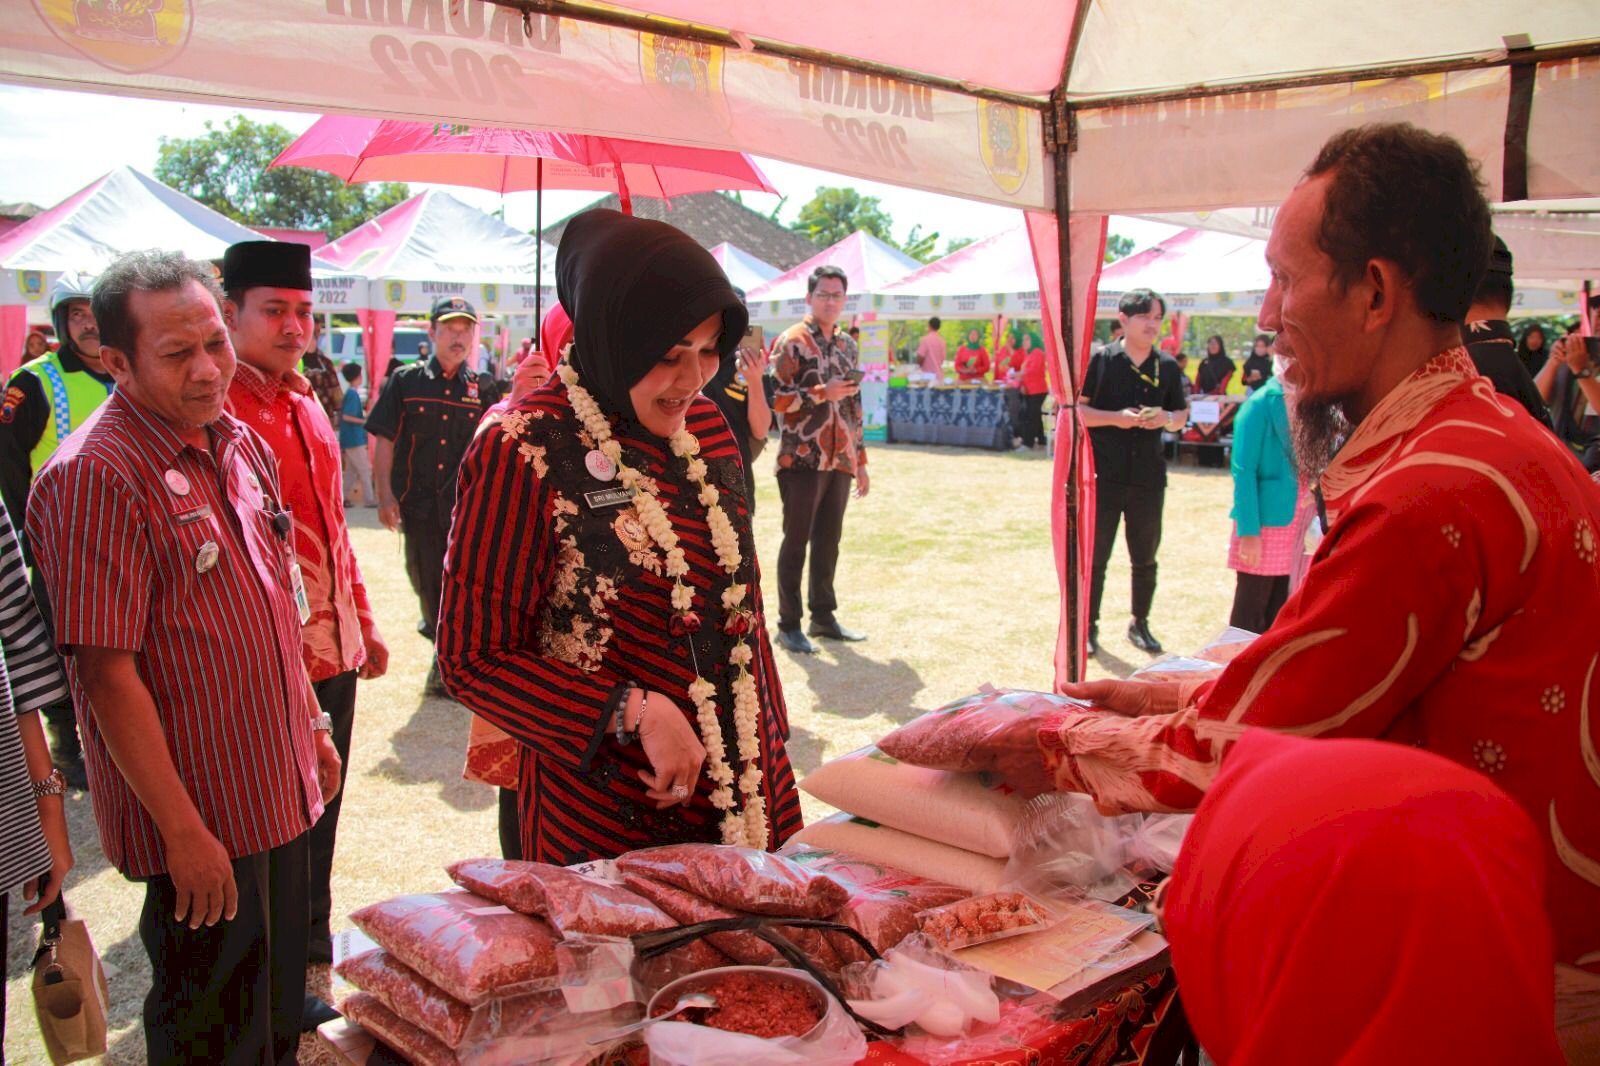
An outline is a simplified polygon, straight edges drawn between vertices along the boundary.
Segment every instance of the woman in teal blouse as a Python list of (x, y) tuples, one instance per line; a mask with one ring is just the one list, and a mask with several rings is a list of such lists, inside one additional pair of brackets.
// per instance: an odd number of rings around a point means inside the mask
[(1234, 483), (1233, 526), (1228, 564), (1238, 575), (1230, 625), (1258, 633), (1266, 631), (1287, 598), (1292, 561), (1301, 547), (1295, 543), (1294, 524), (1300, 489), (1293, 457), (1287, 410), (1281, 382), (1274, 376), (1242, 405), (1235, 423), (1231, 464)]

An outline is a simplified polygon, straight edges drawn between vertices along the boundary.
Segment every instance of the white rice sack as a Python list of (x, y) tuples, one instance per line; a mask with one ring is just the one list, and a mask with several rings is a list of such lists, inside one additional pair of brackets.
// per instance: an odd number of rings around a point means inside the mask
[(1005, 862), (878, 824), (868, 820), (841, 813), (807, 826), (793, 839), (811, 846), (870, 858), (874, 862), (894, 867), (922, 877), (957, 886), (979, 895), (995, 891), (1004, 883)]
[(992, 775), (933, 770), (904, 763), (870, 746), (829, 761), (800, 782), (800, 787), (812, 796), (852, 815), (921, 837), (939, 840), (964, 850), (1005, 860), (1011, 853), (1015, 831), (1026, 801)]

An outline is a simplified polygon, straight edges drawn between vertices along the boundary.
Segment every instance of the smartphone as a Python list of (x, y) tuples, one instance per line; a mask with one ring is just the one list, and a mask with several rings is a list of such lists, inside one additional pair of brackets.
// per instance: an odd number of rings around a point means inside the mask
[(764, 334), (764, 327), (752, 324), (747, 327), (743, 347), (753, 347), (765, 351)]
[(858, 368), (846, 372), (844, 376), (846, 380), (859, 385), (864, 378), (864, 371)]

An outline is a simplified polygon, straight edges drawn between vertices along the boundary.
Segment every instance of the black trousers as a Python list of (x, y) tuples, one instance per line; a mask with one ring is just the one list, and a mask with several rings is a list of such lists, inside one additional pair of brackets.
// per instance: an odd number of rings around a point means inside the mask
[(439, 605), (442, 592), (443, 565), (451, 522), (451, 512), (436, 509), (402, 513), (402, 527), (407, 573), (413, 588), (418, 597), (423, 620), (431, 633), (436, 631)]
[(1090, 624), (1095, 626), (1099, 618), (1107, 566), (1113, 550), (1119, 523), (1126, 517), (1125, 537), (1131, 564), (1131, 616), (1138, 619), (1149, 619), (1157, 582), (1157, 554), (1161, 539), (1165, 486), (1133, 486), (1097, 479), (1094, 557), (1091, 589)]
[(295, 1066), (305, 994), (308, 833), (278, 848), (233, 860), (232, 868), (238, 895), (237, 917), (193, 930), (173, 920), (177, 898), (171, 879), (164, 875), (149, 879), (138, 931), (152, 965), (152, 985), (144, 1003), (143, 1019), (150, 1066), (204, 1062), (234, 1066)]
[(802, 574), (809, 554), (810, 575), (806, 603), (814, 623), (832, 625), (837, 607), (834, 580), (844, 516), (854, 479), (852, 474), (838, 471), (780, 469), (776, 475), (783, 507), (783, 535), (778, 558), (780, 628), (792, 630), (800, 627), (803, 612), (800, 591)]
[(332, 963), (331, 918), (331, 875), (339, 816), (348, 774), (357, 687), (357, 671), (351, 670), (314, 684), (313, 688), (322, 711), (330, 715), (333, 724), (332, 738), (341, 760), (341, 789), (309, 834), (309, 919), (308, 963)]
[(523, 858), (521, 841), (520, 820), (520, 800), (516, 789), (499, 788), (498, 793), (498, 836), (503, 858), (509, 860), (519, 860)]
[(1288, 575), (1274, 576), (1237, 573), (1236, 589), (1229, 625), (1259, 634), (1267, 632), (1286, 600), (1290, 589)]
[(1042, 409), (1047, 393), (1022, 396), (1022, 414), (1019, 434), (1025, 446), (1043, 445), (1045, 441), (1042, 413)]

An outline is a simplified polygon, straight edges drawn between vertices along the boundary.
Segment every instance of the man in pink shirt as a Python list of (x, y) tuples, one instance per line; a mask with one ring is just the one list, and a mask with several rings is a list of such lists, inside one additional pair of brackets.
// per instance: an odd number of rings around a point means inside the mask
[(947, 354), (946, 343), (940, 335), (941, 320), (936, 316), (928, 320), (928, 331), (920, 341), (917, 350), (917, 360), (921, 369), (926, 373), (942, 377), (944, 364)]

